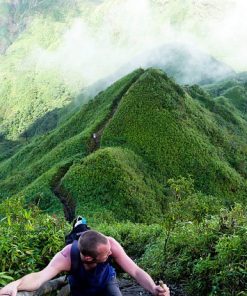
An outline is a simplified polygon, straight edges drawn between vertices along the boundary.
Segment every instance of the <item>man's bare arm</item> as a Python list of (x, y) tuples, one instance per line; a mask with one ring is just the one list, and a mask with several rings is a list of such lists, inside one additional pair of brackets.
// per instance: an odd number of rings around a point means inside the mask
[[(42, 284), (49, 280), (53, 278), (58, 274), (63, 271), (69, 271), (70, 269), (70, 257), (65, 255), (67, 253), (63, 253), (64, 250), (56, 254), (48, 265), (47, 267), (46, 267), (42, 270), (41, 271), (29, 274), (23, 277), (22, 278), (12, 282), (7, 285), (0, 290), (0, 294), (1, 296), (5, 295), (14, 296), (16, 295), (18, 291), (34, 291), (38, 289)], [(68, 245), (66, 248), (68, 249)]]
[(169, 289), (165, 284), (163, 289), (162, 287), (156, 285), (150, 275), (138, 266), (136, 264), (126, 253), (122, 247), (116, 240), (112, 238), (108, 238), (110, 242), (111, 246), (112, 256), (118, 265), (126, 272), (131, 276), (144, 288), (153, 294), (153, 295), (168, 296), (170, 295)]

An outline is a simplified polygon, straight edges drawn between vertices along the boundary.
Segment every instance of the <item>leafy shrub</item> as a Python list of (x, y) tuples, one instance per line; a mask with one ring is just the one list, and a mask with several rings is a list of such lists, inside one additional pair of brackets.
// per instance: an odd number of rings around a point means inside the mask
[(12, 199), (14, 198), (6, 200), (0, 204), (0, 238), (1, 242), (0, 249), (0, 264), (2, 273), (2, 279), (8, 279), (6, 276), (17, 278), (29, 272), (37, 271), (45, 266), (56, 252), (62, 248), (64, 244), (64, 233), (68, 231), (67, 225), (63, 219), (58, 217), (43, 214), (35, 207), (26, 210), (23, 206), (23, 199)]
[(5, 285), (9, 282), (13, 280), (13, 277), (12, 277), (6, 274), (8, 273), (5, 272), (0, 272), (0, 287), (1, 287)]
[(210, 195), (206, 195), (201, 192), (195, 190), (194, 185), (194, 181), (191, 176), (185, 177), (180, 176), (180, 177), (176, 179), (172, 178), (167, 181), (167, 186), (166, 191), (168, 195), (168, 211), (164, 215), (165, 221), (165, 225), (170, 225), (168, 228), (180, 221), (181, 222), (186, 221), (201, 222), (205, 218), (217, 214), (224, 203), (219, 198)]
[(97, 226), (97, 230), (100, 231), (106, 235), (111, 236), (121, 243), (124, 248), (128, 254), (133, 258), (140, 258), (141, 256), (149, 246), (151, 243), (164, 234), (164, 229), (161, 225), (157, 224), (141, 224), (126, 222), (127, 223), (122, 223), (100, 224)]
[[(170, 236), (169, 242), (166, 246), (166, 237), (164, 236), (154, 241), (146, 250), (140, 261), (141, 265), (150, 272), (153, 276), (166, 278), (170, 281), (176, 281), (183, 284), (187, 292), (191, 295), (243, 295), (247, 288), (247, 279), (246, 275), (247, 265), (246, 255), (247, 237), (246, 233), (247, 221), (246, 209), (237, 203), (232, 210), (222, 209), (220, 213), (210, 218), (203, 219), (202, 223), (188, 222), (181, 222), (177, 224)], [(155, 266), (152, 261), (156, 262)]]

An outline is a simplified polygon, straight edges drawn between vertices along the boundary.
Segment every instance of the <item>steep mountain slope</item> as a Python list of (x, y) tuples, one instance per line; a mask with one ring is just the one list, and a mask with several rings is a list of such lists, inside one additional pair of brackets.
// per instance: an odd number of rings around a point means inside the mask
[[(165, 188), (167, 179), (190, 175), (195, 181), (196, 188), (207, 194), (214, 194), (226, 204), (243, 199), (246, 191), (246, 143), (247, 123), (237, 112), (212, 99), (209, 95), (198, 87), (188, 87), (183, 89), (159, 70), (151, 69), (144, 71), (140, 69), (123, 78), (99, 94), (64, 123), (48, 135), (37, 138), (9, 159), (0, 164), (1, 178), (0, 185), (2, 198), (18, 194), (24, 195), (27, 201), (38, 203), (41, 208), (51, 211), (61, 211), (61, 202), (65, 204), (64, 208), (73, 207), (73, 211), (85, 211), (91, 216), (93, 208), (97, 213), (102, 211), (102, 207), (115, 219), (144, 220), (151, 217), (160, 217), (166, 203)], [(225, 114), (236, 120), (229, 123)], [(138, 215), (146, 211), (146, 215)], [(56, 196), (60, 195), (61, 201)], [(143, 209), (151, 209), (150, 212)]]
[[(36, 139), (22, 149), (9, 159), (1, 163), (1, 196), (6, 197), (14, 194), (18, 192), (28, 185), (24, 192), (28, 199), (40, 199), (40, 206), (45, 208), (54, 207), (53, 202), (55, 197), (51, 190), (52, 179), (56, 179), (60, 167), (63, 168), (66, 163), (71, 163), (74, 159), (82, 157), (95, 149), (92, 134), (100, 129), (111, 115), (112, 110), (114, 110), (115, 106), (129, 87), (141, 74), (144, 70), (137, 70), (119, 81), (97, 96), (95, 100), (91, 101), (64, 123), (51, 133)], [(30, 185), (36, 178), (40, 178), (35, 183)], [(44, 197), (40, 198), (40, 193)]]
[[(47, 48), (53, 46), (59, 41), (60, 36), (65, 28), (66, 24), (66, 20), (57, 21), (53, 18), (46, 22), (44, 17), (38, 15), (31, 23), (21, 36), (11, 47), (5, 55), (0, 57), (0, 79), (1, 83), (0, 94), (0, 132), (6, 138), (10, 140), (19, 140), (21, 137), (26, 138), (30, 136), (25, 132), (27, 128), (37, 120), (49, 112), (67, 105), (75, 94), (65, 84), (63, 79), (56, 69), (38, 69), (32, 63), (32, 55), (37, 47)], [(54, 113), (54, 122), (51, 127), (47, 126), (47, 130), (55, 126), (57, 121)]]
[(161, 219), (164, 205), (163, 187), (150, 174), (142, 158), (130, 150), (116, 147), (101, 149), (86, 157), (80, 162), (75, 163), (70, 169), (61, 181), (62, 190), (66, 196), (70, 196), (76, 199), (78, 213), (86, 213), (90, 220), (95, 221), (109, 221), (114, 220), (118, 221), (127, 220), (134, 222), (136, 221), (144, 223), (147, 221), (151, 223), (157, 222)]
[[(121, 145), (129, 148), (141, 155), (153, 166), (160, 172), (160, 178), (191, 174), (196, 179), (196, 183), (201, 190), (208, 193), (224, 196), (233, 196), (239, 191), (245, 182), (236, 171), (231, 168), (231, 167), (222, 156), (217, 146), (212, 143), (214, 136), (209, 134), (221, 128), (215, 123), (211, 114), (206, 112), (183, 91), (184, 90), (170, 80), (163, 74), (155, 70), (149, 70), (132, 86), (121, 102), (118, 110), (113, 118), (103, 133), (102, 142), (102, 146), (116, 146)], [(219, 136), (224, 140), (224, 133), (217, 132)]]

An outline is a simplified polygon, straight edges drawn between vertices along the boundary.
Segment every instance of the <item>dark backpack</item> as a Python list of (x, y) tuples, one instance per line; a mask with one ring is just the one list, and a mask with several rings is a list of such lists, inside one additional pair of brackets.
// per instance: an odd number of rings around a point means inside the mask
[(91, 229), (87, 225), (86, 219), (80, 216), (79, 216), (74, 220), (73, 225), (73, 227), (70, 233), (65, 236), (65, 244), (67, 245), (73, 243), (73, 241), (78, 240), (81, 234), (86, 231)]

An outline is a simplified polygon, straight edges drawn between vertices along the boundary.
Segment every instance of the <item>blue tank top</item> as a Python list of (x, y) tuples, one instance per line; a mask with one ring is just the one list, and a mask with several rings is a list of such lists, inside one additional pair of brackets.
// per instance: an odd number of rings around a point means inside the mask
[(90, 270), (85, 270), (85, 269), (80, 257), (80, 252), (78, 246), (78, 241), (73, 241), (70, 254), (71, 260), (71, 269), (69, 277), (68, 277), (71, 290), (71, 294), (74, 296), (89, 295), (94, 295), (100, 292), (105, 286), (107, 282), (116, 276), (115, 270), (110, 264), (108, 260), (103, 263), (98, 263), (94, 269)]

